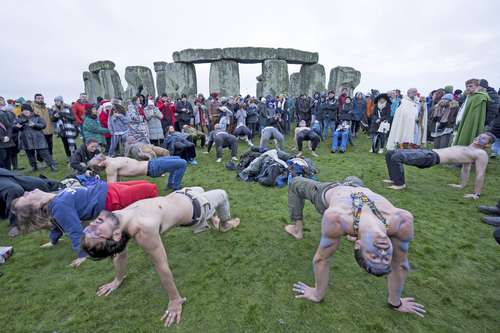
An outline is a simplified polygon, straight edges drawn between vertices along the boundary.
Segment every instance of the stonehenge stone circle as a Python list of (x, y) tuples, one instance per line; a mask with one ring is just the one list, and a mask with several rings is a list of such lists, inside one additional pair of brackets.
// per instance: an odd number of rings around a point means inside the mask
[[(155, 84), (151, 70), (147, 67), (141, 66), (132, 66), (126, 67), (125, 80), (128, 86), (124, 93), (119, 75), (113, 62), (108, 60), (92, 62), (89, 66), (89, 70), (83, 73), (84, 86), (90, 101), (95, 103), (98, 95), (108, 99), (115, 97), (127, 100), (137, 94), (139, 86), (143, 86), (142, 94), (151, 96), (160, 95), (165, 93), (175, 98), (185, 94), (191, 99), (195, 97), (198, 92), (195, 64), (204, 63), (210, 63), (209, 86), (209, 93), (217, 92), (222, 96), (236, 96), (240, 94), (239, 64), (249, 64), (262, 63), (262, 74), (257, 77), (256, 92), (257, 97), (285, 94), (294, 98), (302, 94), (311, 95), (315, 92), (325, 91), (326, 76), (324, 66), (318, 63), (319, 53), (298, 50), (290, 48), (244, 47), (230, 47), (228, 48), (196, 49), (189, 49), (173, 52), (172, 57), (174, 62), (170, 63), (161, 61), (153, 63), (156, 74), (156, 92)], [(342, 88), (348, 88), (351, 93), (360, 82), (361, 73), (351, 67), (336, 67), (331, 70), (327, 89), (335, 90), (338, 95)], [(288, 75), (288, 64), (301, 64), (300, 72)]]

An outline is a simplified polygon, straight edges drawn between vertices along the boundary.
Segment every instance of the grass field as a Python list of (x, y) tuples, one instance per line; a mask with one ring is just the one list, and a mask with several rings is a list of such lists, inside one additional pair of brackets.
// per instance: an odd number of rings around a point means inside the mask
[[(365, 274), (354, 261), (352, 244), (345, 239), (332, 261), (330, 285), (324, 300), (319, 304), (293, 299), (292, 284), (298, 281), (313, 283), (311, 261), (319, 241), (320, 216), (309, 203), (305, 209), (306, 231), (304, 241), (295, 241), (282, 230), (287, 220), (287, 189), (266, 188), (254, 183), (246, 183), (236, 180), (234, 172), (225, 170), (224, 165), (215, 163), (214, 151), (209, 155), (198, 153), (199, 166), (189, 166), (183, 182), (185, 186), (199, 185), (207, 189), (223, 188), (229, 193), (233, 215), (241, 218), (241, 227), (225, 234), (210, 231), (195, 236), (189, 229), (178, 229), (162, 237), (178, 289), (187, 298), (181, 324), (171, 330), (178, 332), (500, 332), (500, 248), (492, 238), (492, 228), (480, 222), (476, 206), (480, 204), (494, 204), (498, 199), (500, 184), (500, 161), (491, 159), (487, 172), (485, 188), (479, 201), (467, 201), (461, 196), (472, 191), (472, 181), (464, 191), (449, 188), (446, 184), (456, 182), (459, 170), (441, 166), (423, 170), (406, 167), (408, 189), (401, 192), (386, 191), (380, 181), (386, 177), (384, 155), (370, 154), (368, 141), (363, 135), (346, 154), (331, 154), (324, 142), (319, 148), (320, 157), (315, 160), (320, 170), (319, 180), (338, 180), (350, 175), (357, 175), (373, 190), (385, 196), (396, 206), (409, 210), (415, 217), (415, 238), (410, 247), (409, 255), (411, 270), (403, 295), (413, 297), (426, 306), (427, 314), (424, 319), (395, 312), (386, 306), (386, 279)], [(114, 276), (112, 264), (109, 260), (98, 262), (86, 261), (78, 270), (67, 267), (74, 257), (68, 238), (64, 238), (58, 246), (43, 250), (38, 247), (47, 241), (48, 232), (43, 231), (9, 240), (7, 223), (0, 223), (0, 245), (13, 245), (16, 253), (0, 269), (4, 274), (0, 279), (0, 332), (163, 332), (160, 320), (168, 302), (152, 264), (134, 242), (130, 243), (128, 274), (123, 286), (107, 297), (96, 297), (96, 287), (112, 280)], [(48, 177), (62, 178), (71, 172), (66, 167), (61, 143), (55, 138), (59, 171), (55, 173), (45, 172)], [(163, 192), (166, 179), (152, 179)], [(23, 166), (27, 167), (26, 157), (20, 156)], [(287, 145), (291, 147), (291, 139), (287, 137)]]

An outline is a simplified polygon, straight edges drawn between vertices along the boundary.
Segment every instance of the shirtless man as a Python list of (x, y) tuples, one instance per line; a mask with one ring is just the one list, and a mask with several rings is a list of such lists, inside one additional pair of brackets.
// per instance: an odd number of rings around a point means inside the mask
[(181, 189), (181, 182), (186, 169), (186, 161), (177, 156), (166, 156), (146, 161), (140, 161), (126, 157), (109, 157), (102, 154), (96, 156), (88, 162), (88, 165), (93, 171), (98, 172), (105, 170), (108, 182), (116, 182), (118, 177), (135, 176), (148, 176), (154, 178), (162, 176), (166, 172), (170, 172), (166, 189), (170, 188), (176, 190)]
[(229, 202), (227, 194), (224, 190), (214, 190), (205, 192), (201, 187), (193, 187), (174, 192), (164, 197), (142, 200), (122, 210), (113, 212), (103, 211), (84, 231), (85, 235), (82, 239), (83, 248), (95, 259), (101, 259), (112, 256), (116, 275), (113, 281), (98, 288), (97, 295), (100, 296), (109, 294), (121, 285), (125, 276), (127, 260), (127, 243), (130, 238), (134, 238), (137, 243), (150, 257), (160, 277), (161, 284), (169, 299), (168, 307), (161, 319), (167, 327), (175, 322), (179, 323), (181, 319), (182, 305), (186, 300), (180, 294), (176, 287), (173, 276), (168, 264), (166, 252), (162, 242), (161, 235), (178, 226), (192, 227), (194, 232), (200, 232), (212, 227), (220, 231), (224, 232), (237, 227), (241, 221), (237, 218), (231, 219)]
[(169, 156), (169, 151), (164, 148), (143, 142), (137, 142), (133, 136), (128, 136), (125, 145), (124, 152), (124, 156), (133, 158), (139, 160), (150, 160), (158, 157)]
[(486, 145), (491, 143), (496, 139), (491, 133), (483, 133), (474, 139), (474, 141), (468, 146), (454, 146), (446, 148), (429, 150), (423, 149), (404, 149), (388, 151), (386, 155), (386, 161), (388, 172), (390, 179), (383, 182), (392, 185), (387, 188), (398, 190), (406, 188), (403, 164), (412, 165), (421, 168), (427, 168), (439, 164), (462, 164), (462, 168), (460, 178), (460, 184), (450, 184), (451, 187), (462, 189), (466, 186), (468, 181), (472, 164), (475, 164), (476, 180), (475, 179), (474, 193), (464, 195), (465, 198), (479, 199), (488, 162), (488, 155), (484, 149)]
[(394, 207), (388, 200), (365, 187), (360, 179), (353, 177), (349, 177), (342, 183), (323, 183), (300, 177), (295, 177), (289, 185), (288, 198), (288, 205), (291, 218), (294, 223), (285, 227), (287, 232), (297, 239), (303, 239), (303, 207), (306, 199), (314, 204), (318, 212), (322, 214), (321, 239), (313, 261), (313, 270), (316, 283), (311, 287), (304, 283), (298, 282), (294, 284), (293, 290), (296, 294), (296, 298), (319, 302), (324, 298), (329, 282), (329, 264), (331, 256), (335, 253), (339, 246), (341, 237), (345, 235), (355, 237), (354, 248), (354, 255), (358, 264), (369, 273), (379, 277), (388, 274), (388, 306), (397, 311), (415, 314), (422, 317), (425, 312), (424, 307), (416, 302), (411, 298), (402, 298), (402, 293), (409, 269), (408, 255), (409, 243), (413, 238), (413, 216), (408, 211)]

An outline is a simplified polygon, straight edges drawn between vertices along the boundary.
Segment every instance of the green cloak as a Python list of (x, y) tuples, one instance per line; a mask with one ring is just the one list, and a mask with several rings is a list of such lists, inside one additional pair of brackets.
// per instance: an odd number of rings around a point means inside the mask
[(454, 141), (454, 145), (461, 145), (466, 146), (470, 145), (475, 137), (484, 132), (484, 128), (486, 116), (486, 105), (490, 97), (485, 92), (478, 92), (468, 97), (467, 101)]

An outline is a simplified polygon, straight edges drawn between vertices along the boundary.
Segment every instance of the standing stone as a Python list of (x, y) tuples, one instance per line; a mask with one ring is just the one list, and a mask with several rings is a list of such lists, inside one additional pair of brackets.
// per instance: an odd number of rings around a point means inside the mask
[(151, 96), (155, 97), (156, 94), (153, 76), (151, 71), (148, 67), (140, 66), (127, 66), (125, 70), (125, 79), (128, 85), (128, 86), (125, 92), (125, 98), (130, 99), (134, 96), (139, 92), (139, 87), (142, 86), (141, 94), (145, 96)]
[(324, 66), (320, 64), (315, 64), (311, 65), (302, 65), (300, 70), (301, 80), (301, 92), (308, 96), (312, 96), (316, 92), (321, 92), (325, 91), (325, 86), (326, 78)]
[(257, 81), (256, 88), (256, 97), (260, 99), (263, 95), (263, 84), (262, 82), (263, 78), (262, 74), (256, 77)]
[(117, 98), (122, 99), (124, 98), (124, 93), (123, 88), (120, 77), (117, 71), (113, 69), (114, 70), (105, 69), (107, 70), (100, 70), (97, 74), (101, 85), (103, 89), (103, 93), (102, 97), (109, 100), (113, 98)]
[(209, 88), (210, 94), (216, 92), (220, 94), (220, 96), (236, 96), (240, 94), (239, 66), (236, 61), (221, 60), (223, 61), (216, 61), (211, 63), (209, 81)]
[(101, 70), (112, 70), (115, 68), (115, 64), (112, 61), (106, 60), (102, 61), (98, 61), (94, 62), (89, 65), (89, 71), (93, 73), (97, 73)]
[(102, 96), (104, 95), (104, 91), (100, 83), (98, 75), (95, 73), (89, 72), (85, 71), (87, 72), (83, 72), (83, 78), (84, 82), (85, 92), (88, 98), (91, 103), (95, 103), (97, 102), (97, 98), (98, 96)]
[(274, 96), (284, 94), (288, 94), (289, 87), (288, 70), (287, 62), (283, 60), (265, 60), (262, 65), (262, 95), (265, 96), (269, 95)]
[(354, 89), (359, 85), (361, 77), (361, 72), (351, 67), (346, 67), (338, 66), (330, 70), (330, 75), (329, 79), (328, 88), (330, 90), (334, 90), (338, 96), (343, 88), (347, 88), (349, 91), (349, 95), (352, 95)]
[(177, 63), (155, 62), (154, 67), (156, 74), (156, 79), (158, 95), (166, 94), (175, 99), (179, 97), (183, 94), (186, 94), (190, 98), (195, 97), (197, 92), (197, 79), (194, 64), (182, 63)]
[(301, 74), (299, 73), (293, 73), (290, 75), (289, 90), (289, 96), (292, 97), (298, 97), (302, 94), (301, 79)]

